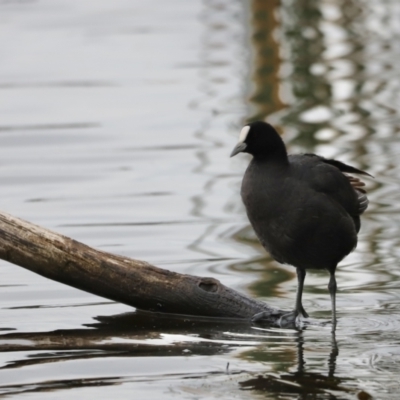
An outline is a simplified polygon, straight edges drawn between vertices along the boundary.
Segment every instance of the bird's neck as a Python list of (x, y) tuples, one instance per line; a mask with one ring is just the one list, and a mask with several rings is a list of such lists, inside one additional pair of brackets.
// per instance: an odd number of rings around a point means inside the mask
[(274, 149), (274, 151), (266, 151), (258, 153), (253, 154), (254, 159), (257, 163), (268, 164), (272, 164), (282, 166), (288, 166), (289, 164), (288, 156), (285, 147), (277, 149)]
[(261, 162), (268, 162), (272, 161), (277, 164), (287, 165), (289, 164), (288, 157), (285, 145), (281, 137), (276, 132), (276, 135), (264, 136), (264, 140), (256, 146), (252, 147), (250, 153), (253, 155), (255, 159)]

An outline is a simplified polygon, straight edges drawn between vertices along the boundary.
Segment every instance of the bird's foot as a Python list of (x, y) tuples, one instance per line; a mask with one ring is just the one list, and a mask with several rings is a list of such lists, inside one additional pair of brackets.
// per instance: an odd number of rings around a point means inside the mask
[(292, 312), (282, 315), (278, 321), (278, 325), (282, 327), (295, 324), (296, 320), (299, 315), (299, 312), (296, 310), (292, 311)]
[(296, 310), (284, 314), (278, 318), (274, 320), (271, 315), (271, 311), (265, 312), (260, 312), (255, 314), (250, 320), (254, 323), (276, 323), (280, 326), (285, 327), (295, 324), (297, 319), (300, 317), (308, 318), (308, 315), (302, 307), (300, 312)]
[(298, 317), (310, 318), (308, 314), (304, 309), (301, 303), (297, 308), (290, 312), (282, 315), (278, 318), (279, 312), (271, 313), (271, 311), (264, 311), (254, 314), (251, 319), (251, 322), (258, 323), (277, 323), (281, 326), (293, 325)]
[(263, 311), (265, 312), (260, 312), (253, 315), (251, 319), (251, 322), (271, 322), (271, 314), (272, 313), (268, 312)]
[[(308, 313), (304, 310), (303, 306), (301, 304), (300, 309), (298, 313), (299, 315), (305, 318), (309, 318), (309, 317)], [(295, 309), (294, 313), (296, 311)]]
[(293, 311), (286, 314), (282, 315), (278, 321), (278, 324), (282, 327), (283, 327), (295, 324), (298, 318), (301, 319), (302, 317), (304, 318), (308, 318), (309, 316), (306, 312), (302, 306), (300, 310), (293, 310)]

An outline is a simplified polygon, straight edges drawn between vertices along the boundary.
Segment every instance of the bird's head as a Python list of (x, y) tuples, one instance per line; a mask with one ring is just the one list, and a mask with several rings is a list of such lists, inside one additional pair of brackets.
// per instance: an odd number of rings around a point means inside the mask
[(231, 154), (230, 158), (241, 152), (245, 152), (251, 154), (255, 157), (267, 157), (277, 155), (286, 159), (287, 157), (285, 146), (280, 136), (274, 128), (268, 123), (262, 121), (258, 121), (249, 124), (243, 127), (240, 133), (238, 142)]

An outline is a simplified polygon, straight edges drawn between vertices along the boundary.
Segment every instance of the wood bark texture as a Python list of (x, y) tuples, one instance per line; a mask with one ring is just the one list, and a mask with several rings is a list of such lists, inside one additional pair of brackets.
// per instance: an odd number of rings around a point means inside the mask
[(186, 275), (158, 268), (146, 262), (112, 254), (97, 250), (65, 236), (4, 213), (0, 212), (0, 258), (48, 278), (91, 293), (147, 311), (198, 316), (249, 319), (256, 313), (264, 312), (263, 322), (276, 322), (283, 312), (229, 288), (213, 278)]

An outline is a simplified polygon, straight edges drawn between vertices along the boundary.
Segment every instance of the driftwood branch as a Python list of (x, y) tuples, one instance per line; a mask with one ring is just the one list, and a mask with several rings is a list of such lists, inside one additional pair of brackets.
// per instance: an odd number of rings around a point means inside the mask
[(183, 314), (197, 316), (249, 319), (256, 313), (264, 312), (263, 321), (275, 322), (282, 314), (282, 310), (278, 310), (227, 287), (214, 278), (200, 277), (180, 274), (153, 266), (148, 263), (96, 250), (67, 237), (4, 213), (0, 213), (0, 258), (27, 269), (48, 278), (94, 294), (132, 306), (142, 310), (165, 313)]

